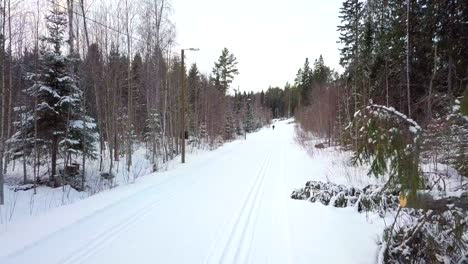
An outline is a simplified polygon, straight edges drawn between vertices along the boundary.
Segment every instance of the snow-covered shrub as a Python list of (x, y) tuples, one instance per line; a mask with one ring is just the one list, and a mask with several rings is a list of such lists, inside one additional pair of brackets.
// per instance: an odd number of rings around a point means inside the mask
[[(400, 208), (398, 191), (391, 192), (375, 185), (369, 185), (362, 189), (327, 182), (309, 181), (303, 188), (292, 191), (291, 198), (313, 202), (319, 202), (323, 204), (341, 208), (346, 207), (354, 207), (359, 212), (376, 212), (383, 217), (388, 212), (397, 212), (396, 222), (384, 230), (384, 242), (381, 251), (383, 263), (465, 263), (461, 261), (468, 253), (468, 214), (467, 205), (468, 194), (466, 190), (453, 197), (440, 197), (431, 193), (424, 193), (431, 198), (429, 206), (433, 209), (426, 210), (421, 209), (413, 202), (414, 208)], [(418, 199), (423, 200), (419, 195)]]
[(376, 211), (383, 216), (387, 210), (397, 210), (399, 201), (398, 194), (387, 191), (382, 191), (381, 187), (374, 185), (369, 185), (362, 189), (327, 182), (313, 181), (308, 181), (304, 188), (294, 190), (291, 195), (291, 198), (299, 200), (307, 200), (311, 202), (319, 202), (323, 204), (341, 208), (348, 207), (355, 207), (358, 212)]
[(404, 209), (403, 215), (398, 222), (399, 227), (393, 230), (393, 225), (384, 231), (384, 237), (386, 242), (382, 251), (384, 263), (467, 263), (461, 261), (468, 256), (468, 211), (459, 208), (453, 207), (451, 209), (438, 213), (432, 210), (427, 211), (410, 209)]

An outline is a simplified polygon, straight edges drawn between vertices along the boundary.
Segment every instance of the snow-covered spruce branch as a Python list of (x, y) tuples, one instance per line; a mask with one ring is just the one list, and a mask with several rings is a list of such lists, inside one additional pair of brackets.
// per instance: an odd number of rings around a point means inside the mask
[(387, 176), (388, 178), (385, 188), (394, 188), (414, 196), (416, 192), (420, 187), (422, 181), (419, 166), (420, 160), (419, 156), (420, 152), (422, 129), (415, 121), (393, 108), (374, 104), (356, 112), (354, 120), (349, 129), (359, 131), (356, 136), (356, 148), (353, 160), (354, 164), (361, 164), (366, 163), (370, 164), (370, 169), (368, 174), (377, 177)]
[(303, 188), (297, 189), (292, 192), (291, 197), (292, 199), (305, 200), (312, 202), (319, 202), (323, 204), (341, 208), (346, 207), (354, 207), (359, 212), (366, 212), (371, 211), (378, 212), (381, 216), (385, 215), (386, 211), (390, 210), (395, 211), (398, 207), (399, 201), (397, 192), (382, 192), (381, 187), (374, 185), (369, 185), (364, 188), (349, 187), (328, 182), (312, 181), (308, 181)]

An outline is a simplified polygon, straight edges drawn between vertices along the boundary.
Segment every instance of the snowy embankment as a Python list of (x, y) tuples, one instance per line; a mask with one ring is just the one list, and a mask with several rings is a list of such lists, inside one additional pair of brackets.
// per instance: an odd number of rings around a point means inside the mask
[[(37, 186), (36, 194), (34, 193), (33, 184), (21, 185), (23, 174), (23, 166), (17, 160), (15, 166), (9, 166), (6, 176), (7, 183), (5, 187), (5, 205), (0, 207), (0, 234), (9, 228), (9, 225), (18, 222), (24, 221), (33, 216), (38, 216), (48, 212), (50, 210), (62, 206), (71, 204), (77, 201), (91, 196), (99, 192), (107, 190), (114, 187), (131, 183), (138, 177), (152, 173), (152, 166), (150, 162), (146, 157), (145, 149), (140, 147), (134, 152), (133, 176), (129, 175), (125, 167), (125, 158), (121, 158), (122, 161), (114, 162), (114, 170), (115, 179), (112, 181), (103, 179), (99, 174), (99, 160), (88, 160), (86, 169), (87, 185), (86, 192), (80, 192), (72, 188), (68, 185), (57, 188), (41, 185)], [(48, 166), (42, 166), (39, 173), (44, 179), (48, 173)], [(28, 177), (32, 177), (32, 168), (28, 163), (27, 167)], [(108, 158), (104, 159), (103, 167), (108, 169)]]
[(378, 243), (385, 223), (376, 215), (359, 214), (349, 207), (344, 209), (292, 200), (290, 196), (291, 192), (309, 180), (328, 180), (339, 183), (368, 184), (358, 175), (366, 175), (347, 165), (347, 154), (327, 148), (311, 156), (295, 142), (294, 123), (285, 120), (276, 124), (275, 130), (267, 128), (247, 136), (247, 140), (238, 140), (225, 145), (216, 150), (187, 156), (187, 164), (178, 164), (176, 160), (169, 170), (139, 178), (132, 184), (124, 185), (49, 211), (45, 213), (10, 222), (0, 235), (0, 263), (26, 263), (31, 261), (42, 263), (186, 263), (375, 263), (378, 251)]
[[(101, 177), (99, 170), (99, 160), (87, 160), (86, 175), (87, 180), (85, 192), (80, 192), (76, 190), (68, 185), (62, 187), (54, 188), (43, 185), (38, 185), (35, 193), (32, 184), (21, 185), (23, 179), (23, 168), (21, 162), (17, 161), (11, 162), (6, 174), (5, 199), (5, 205), (0, 207), (0, 234), (8, 229), (10, 225), (18, 222), (27, 221), (28, 218), (42, 215), (55, 208), (71, 204), (75, 202), (89, 197), (110, 189), (133, 183), (142, 176), (147, 176), (153, 174), (153, 165), (150, 160), (151, 155), (143, 145), (136, 145), (135, 150), (132, 156), (133, 160), (131, 174), (126, 170), (126, 157), (120, 157), (120, 160), (113, 162), (113, 174), (115, 178), (111, 180), (107, 180)], [(163, 164), (160, 159), (157, 159), (158, 172), (172, 169), (177, 167), (180, 162), (179, 156)], [(209, 151), (204, 148), (196, 148), (192, 146), (187, 146), (188, 155), (196, 155)], [(40, 168), (39, 175), (43, 178), (48, 178), (48, 164)], [(109, 167), (110, 159), (105, 152), (102, 166), (106, 171)], [(26, 168), (29, 179), (33, 174), (32, 167), (28, 163)]]

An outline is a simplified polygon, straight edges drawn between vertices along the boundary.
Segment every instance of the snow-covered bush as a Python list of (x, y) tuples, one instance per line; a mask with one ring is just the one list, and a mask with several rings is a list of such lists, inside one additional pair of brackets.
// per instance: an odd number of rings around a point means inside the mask
[(415, 209), (425, 205), (414, 203), (409, 206), (414, 208), (400, 208), (398, 192), (383, 191), (381, 186), (369, 185), (362, 189), (327, 182), (309, 181), (304, 187), (293, 191), (291, 195), (293, 199), (310, 201), (341, 208), (346, 207), (353, 207), (359, 212), (376, 212), (383, 216), (390, 212), (396, 213), (395, 222), (385, 229), (383, 236), (384, 242), (381, 249), (381, 262), (386, 263), (464, 263), (459, 261), (468, 254), (468, 214), (467, 207), (468, 192), (464, 191), (458, 193), (458, 196), (448, 197), (437, 197), (433, 193), (417, 194), (431, 197), (429, 206), (433, 209)]
[(384, 238), (386, 242), (383, 246), (382, 250), (384, 263), (467, 263), (462, 260), (468, 256), (468, 211), (453, 206), (451, 209), (439, 213), (432, 210), (427, 211), (410, 209), (404, 209), (399, 221), (398, 220), (399, 227), (393, 230), (393, 225), (384, 231)]
[(382, 191), (382, 188), (376, 185), (369, 185), (362, 189), (354, 187), (349, 187), (328, 182), (312, 181), (308, 181), (304, 188), (294, 190), (291, 195), (291, 198), (299, 200), (306, 200), (312, 202), (319, 202), (323, 204), (341, 208), (346, 207), (355, 207), (358, 212), (365, 212), (372, 211), (377, 212), (381, 215), (385, 215), (386, 211), (391, 210), (397, 210), (399, 201), (397, 193), (393, 193), (386, 191)]

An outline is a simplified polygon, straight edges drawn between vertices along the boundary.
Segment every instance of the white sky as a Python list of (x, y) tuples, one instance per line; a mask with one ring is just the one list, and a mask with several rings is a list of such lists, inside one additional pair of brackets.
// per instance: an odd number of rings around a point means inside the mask
[(214, 63), (220, 55), (222, 50), (225, 46), (237, 57), (240, 74), (236, 77), (233, 87), (248, 91), (258, 91), (265, 90), (270, 86), (278, 86), (282, 88), (288, 80), (291, 84), (298, 70), (303, 64), (306, 57), (312, 62), (322, 53), (326, 64), (335, 69), (341, 70), (339, 64), (338, 37), (337, 26), (340, 22), (338, 16), (342, 0), (172, 0), (173, 13), (172, 18), (176, 25), (177, 37), (177, 43), (184, 48), (197, 47), (200, 51), (186, 53), (187, 63), (196, 62), (201, 72), (210, 73)]

